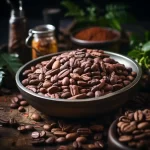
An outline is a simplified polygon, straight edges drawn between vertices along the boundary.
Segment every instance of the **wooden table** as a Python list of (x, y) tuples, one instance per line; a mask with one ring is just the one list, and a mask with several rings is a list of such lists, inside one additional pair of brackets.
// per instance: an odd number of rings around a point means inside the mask
[[(9, 107), (11, 100), (12, 97), (18, 93), (14, 93), (10, 95), (8, 95), (0, 96), (0, 118), (15, 118), (19, 123), (20, 124), (30, 124), (34, 125), (37, 130), (42, 130), (41, 125), (42, 127), (45, 122), (48, 123), (49, 123), (52, 121), (57, 121), (57, 118), (54, 118), (56, 119), (44, 115), (39, 112), (29, 105), (30, 106), (25, 107), (26, 111), (27, 112), (22, 113), (20, 112), (16, 109), (12, 109)], [(57, 149), (58, 145), (56, 146), (32, 146), (31, 141), (31, 133), (25, 133), (23, 134), (18, 132), (15, 128), (9, 127), (4, 127), (0, 126), (0, 150), (47, 150), (53, 150)], [(107, 128), (116, 117), (117, 116), (121, 115), (126, 109), (130, 109), (130, 110), (134, 109), (145, 108), (150, 108), (150, 94), (146, 93), (139, 94), (141, 95), (136, 97), (138, 97), (138, 98), (130, 100), (129, 103), (124, 106), (124, 107), (117, 110), (110, 114), (108, 114), (105, 116), (99, 117), (98, 119), (102, 121), (103, 119), (105, 126), (106, 124), (106, 129), (105, 131), (106, 133), (108, 128)], [(36, 112), (40, 113), (43, 119), (43, 121), (41, 122), (37, 122), (33, 121), (30, 117), (34, 112)], [(73, 143), (69, 143), (70, 147), (70, 149), (72, 149), (71, 144)], [(78, 122), (80, 122), (80, 120), (75, 120)], [(95, 119), (92, 119), (93, 122)], [(144, 99), (141, 98), (145, 97), (144, 98)], [(107, 142), (106, 139), (105, 142)], [(141, 99), (140, 101), (138, 100)], [(87, 120), (90, 121), (91, 121), (91, 120)]]
[[(27, 133), (23, 134), (16, 130), (16, 128), (10, 127), (4, 127), (0, 126), (0, 150), (7, 150), (5, 149), (14, 150), (43, 150), (56, 149), (56, 147), (49, 147), (45, 146), (39, 147), (33, 147), (31, 143), (31, 138), (30, 134), (32, 133)], [(37, 126), (36, 129), (40, 131), (41, 127), (44, 123), (45, 122), (51, 122), (49, 121), (51, 120), (47, 121), (46, 120), (46, 116), (45, 116), (41, 114), (42, 118), (45, 118), (45, 120), (42, 122), (36, 122), (29, 118), (32, 114), (32, 113), (36, 112), (41, 113), (39, 112), (29, 105), (30, 106), (25, 107), (26, 111), (25, 113), (21, 113), (16, 109), (12, 109), (9, 107), (11, 100), (12, 97), (18, 93), (13, 93), (15, 94), (4, 96), (0, 96), (0, 118), (15, 118), (19, 124), (31, 124)]]

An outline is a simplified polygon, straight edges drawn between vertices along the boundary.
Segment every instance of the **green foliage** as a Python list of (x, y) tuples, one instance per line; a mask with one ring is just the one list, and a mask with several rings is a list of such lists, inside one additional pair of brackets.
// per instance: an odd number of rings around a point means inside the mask
[(132, 47), (130, 53), (129, 51), (128, 56), (136, 60), (143, 69), (150, 69), (150, 41), (146, 41), (149, 40), (150, 40), (149, 32), (147, 31), (145, 35), (145, 39), (141, 42), (139, 42), (139, 37), (133, 36), (132, 35), (131, 46)]
[(147, 52), (150, 50), (150, 41), (146, 43), (142, 46), (142, 51)]
[(89, 7), (86, 8), (88, 9), (86, 9), (88, 14), (87, 18), (88, 16), (88, 20), (93, 21), (95, 21), (97, 19), (96, 12), (96, 8), (93, 6)]
[(61, 3), (64, 7), (68, 9), (68, 12), (64, 15), (67, 16), (71, 16), (75, 17), (78, 21), (82, 21), (84, 19), (85, 15), (85, 14), (84, 10), (79, 7), (79, 6), (72, 2), (68, 0), (63, 0), (65, 1), (61, 1), (63, 2)]
[(133, 21), (131, 22), (135, 21), (134, 17), (130, 14), (127, 12), (128, 6), (121, 4), (110, 4), (106, 6), (106, 12), (105, 17), (107, 21), (108, 19), (109, 24), (111, 27), (116, 29), (120, 31), (121, 29), (121, 24), (126, 23), (130, 21), (130, 22)]
[(143, 44), (143, 43), (147, 43), (150, 39), (150, 31), (145, 31), (144, 34), (144, 38), (141, 36), (135, 33), (133, 33), (129, 36), (130, 40), (130, 43), (131, 49), (136, 48), (134, 47), (141, 48), (140, 46), (144, 45)]
[(107, 5), (105, 9), (101, 11), (105, 11), (105, 15), (104, 13), (103, 17), (100, 13), (100, 8), (99, 8), (90, 0), (86, 0), (85, 2), (87, 6), (86, 8), (81, 8), (76, 4), (73, 2), (69, 0), (63, 0), (61, 4), (66, 8), (67, 8), (68, 11), (65, 16), (71, 16), (75, 18), (75, 19), (78, 23), (85, 22), (92, 23), (96, 25), (105, 26), (109, 26), (120, 31), (122, 29), (121, 26), (122, 23), (127, 23), (127, 22), (135, 20), (128, 12), (127, 14), (127, 8), (129, 8), (125, 5), (117, 4), (111, 4)]
[(10, 54), (3, 52), (1, 52), (0, 55), (0, 85), (1, 87), (4, 79), (5, 81), (5, 78), (9, 78), (7, 76), (8, 72), (10, 73), (13, 78), (14, 78), (16, 73), (18, 70), (22, 65), (21, 61), (19, 59), (17, 54)]
[(99, 15), (98, 10), (99, 10), (95, 4), (94, 4), (89, 0), (85, 2), (87, 6), (87, 7), (83, 9), (84, 8), (81, 8), (76, 4), (73, 2), (69, 0), (63, 0), (61, 4), (66, 8), (68, 12), (64, 15), (67, 16), (75, 17), (74, 18), (79, 24), (82, 23), (86, 23), (87, 25), (90, 24), (100, 25), (100, 21), (104, 19)]
[(22, 64), (19, 58), (18, 59), (18, 55), (16, 54), (1, 53), (0, 56), (0, 58), (2, 62), (3, 66), (6, 66), (8, 70), (12, 75), (14, 77), (17, 71), (22, 65)]

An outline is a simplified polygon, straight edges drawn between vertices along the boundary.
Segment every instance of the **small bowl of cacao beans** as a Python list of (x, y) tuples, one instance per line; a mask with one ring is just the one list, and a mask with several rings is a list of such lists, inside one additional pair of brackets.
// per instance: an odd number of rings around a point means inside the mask
[(136, 90), (142, 73), (141, 69), (137, 63), (131, 59), (122, 55), (116, 53), (95, 49), (88, 49), (84, 48), (81, 49), (42, 56), (27, 63), (19, 69), (16, 75), (16, 82), (19, 89), (22, 94), (27, 101), (34, 107), (42, 112), (52, 116), (65, 117), (75, 118), (76, 117), (91, 117), (96, 116), (103, 113), (109, 112), (119, 107), (125, 103), (133, 94)]
[(120, 150), (149, 150), (150, 144), (150, 109), (145, 109), (145, 110), (127, 111), (126, 111), (124, 115), (120, 117), (112, 123), (109, 129), (108, 138), (108, 144), (111, 149)]

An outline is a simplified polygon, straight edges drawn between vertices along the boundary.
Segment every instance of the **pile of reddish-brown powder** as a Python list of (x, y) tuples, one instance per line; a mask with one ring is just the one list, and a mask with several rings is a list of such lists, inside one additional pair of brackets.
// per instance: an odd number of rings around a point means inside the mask
[(84, 29), (79, 32), (75, 35), (75, 38), (82, 40), (91, 41), (106, 41), (111, 40), (117, 37), (117, 34), (115, 33), (111, 30), (103, 28), (97, 27), (92, 27), (90, 28)]

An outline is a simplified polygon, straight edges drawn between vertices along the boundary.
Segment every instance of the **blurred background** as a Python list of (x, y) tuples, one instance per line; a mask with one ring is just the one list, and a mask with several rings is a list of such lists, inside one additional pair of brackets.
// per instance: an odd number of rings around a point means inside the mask
[[(71, 17), (64, 18), (64, 14), (65, 14), (67, 10), (61, 4), (62, 0), (53, 0), (55, 1), (47, 0), (25, 0), (23, 1), (23, 5), (25, 12), (25, 16), (26, 16), (28, 20), (29, 28), (31, 28), (37, 25), (42, 24), (44, 23), (43, 14), (44, 13), (42, 13), (45, 8), (61, 8), (61, 19), (60, 26), (61, 28), (65, 28), (70, 23), (71, 19)], [(103, 16), (105, 6), (111, 3), (112, 4), (120, 3), (129, 6), (128, 11), (129, 12), (136, 18), (139, 24), (137, 25), (141, 25), (149, 29), (150, 26), (149, 21), (150, 19), (149, 6), (148, 2), (143, 1), (139, 0), (121, 0), (123, 1), (117, 0), (91, 0), (92, 2), (100, 8), (100, 12)], [(1, 0), (0, 3), (0, 36), (0, 44), (5, 43), (7, 42), (8, 38), (8, 23), (10, 15), (10, 7), (7, 3), (6, 0)], [(72, 2), (74, 2), (77, 4), (82, 8), (86, 8), (86, 3), (89, 1), (87, 0), (72, 0)], [(127, 28), (133, 28), (129, 26), (128, 26)]]
[[(56, 34), (56, 39), (47, 42), (43, 41), (39, 38), (35, 46), (32, 39), (32, 47), (38, 46), (36, 47), (40, 52), (43, 51), (43, 47), (45, 47), (44, 51), (49, 53), (53, 53), (59, 51), (69, 50), (83, 47), (90, 48), (94, 48), (107, 50), (112, 51), (126, 55), (136, 60), (142, 68), (144, 74), (142, 80), (142, 87), (149, 89), (150, 83), (150, 15), (149, 10), (150, 10), (148, 1), (144, 0), (76, 0), (21, 0), (23, 3), (23, 7), (27, 21), (27, 30), (26, 25), (17, 23), (18, 20), (13, 18), (16, 22), (14, 23), (9, 23), (11, 11), (11, 7), (7, 2), (18, 3), (20, 0), (0, 0), (0, 53), (0, 69), (6, 66), (9, 71), (14, 76), (19, 67), (25, 62), (31, 60), (31, 52), (32, 54), (32, 59), (34, 59), (33, 52), (35, 53), (35, 49), (28, 48), (25, 44), (25, 40), (27, 36), (29, 29), (33, 29), (35, 26), (42, 25), (48, 23), (54, 25), (56, 28), (55, 32)], [(119, 37), (114, 43), (114, 39), (109, 41), (106, 37), (110, 32), (96, 32), (91, 30), (91, 34), (86, 34), (83, 29), (83, 37), (89, 37), (89, 40), (92, 36), (99, 35), (98, 40), (97, 38), (98, 43), (97, 47), (89, 44), (89, 43), (93, 41), (87, 40), (85, 45), (82, 44), (86, 42), (81, 40), (83, 38), (76, 38), (76, 30), (81, 28), (85, 28), (89, 26), (94, 26), (96, 25), (99, 29), (104, 27), (103, 31), (107, 31), (106, 27), (113, 28), (115, 32), (119, 33)], [(19, 56), (19, 60), (17, 56), (8, 55), (16, 51)], [(0, 73), (0, 85), (2, 80), (5, 69), (4, 72)], [(104, 38), (106, 39), (101, 40), (102, 36), (102, 33), (104, 33)], [(17, 10), (20, 6), (17, 4)], [(9, 75), (6, 81), (11, 77)], [(19, 20), (23, 21), (23, 17)], [(15, 56), (16, 61), (13, 60)], [(12, 85), (10, 84), (4, 84), (7, 85)]]

